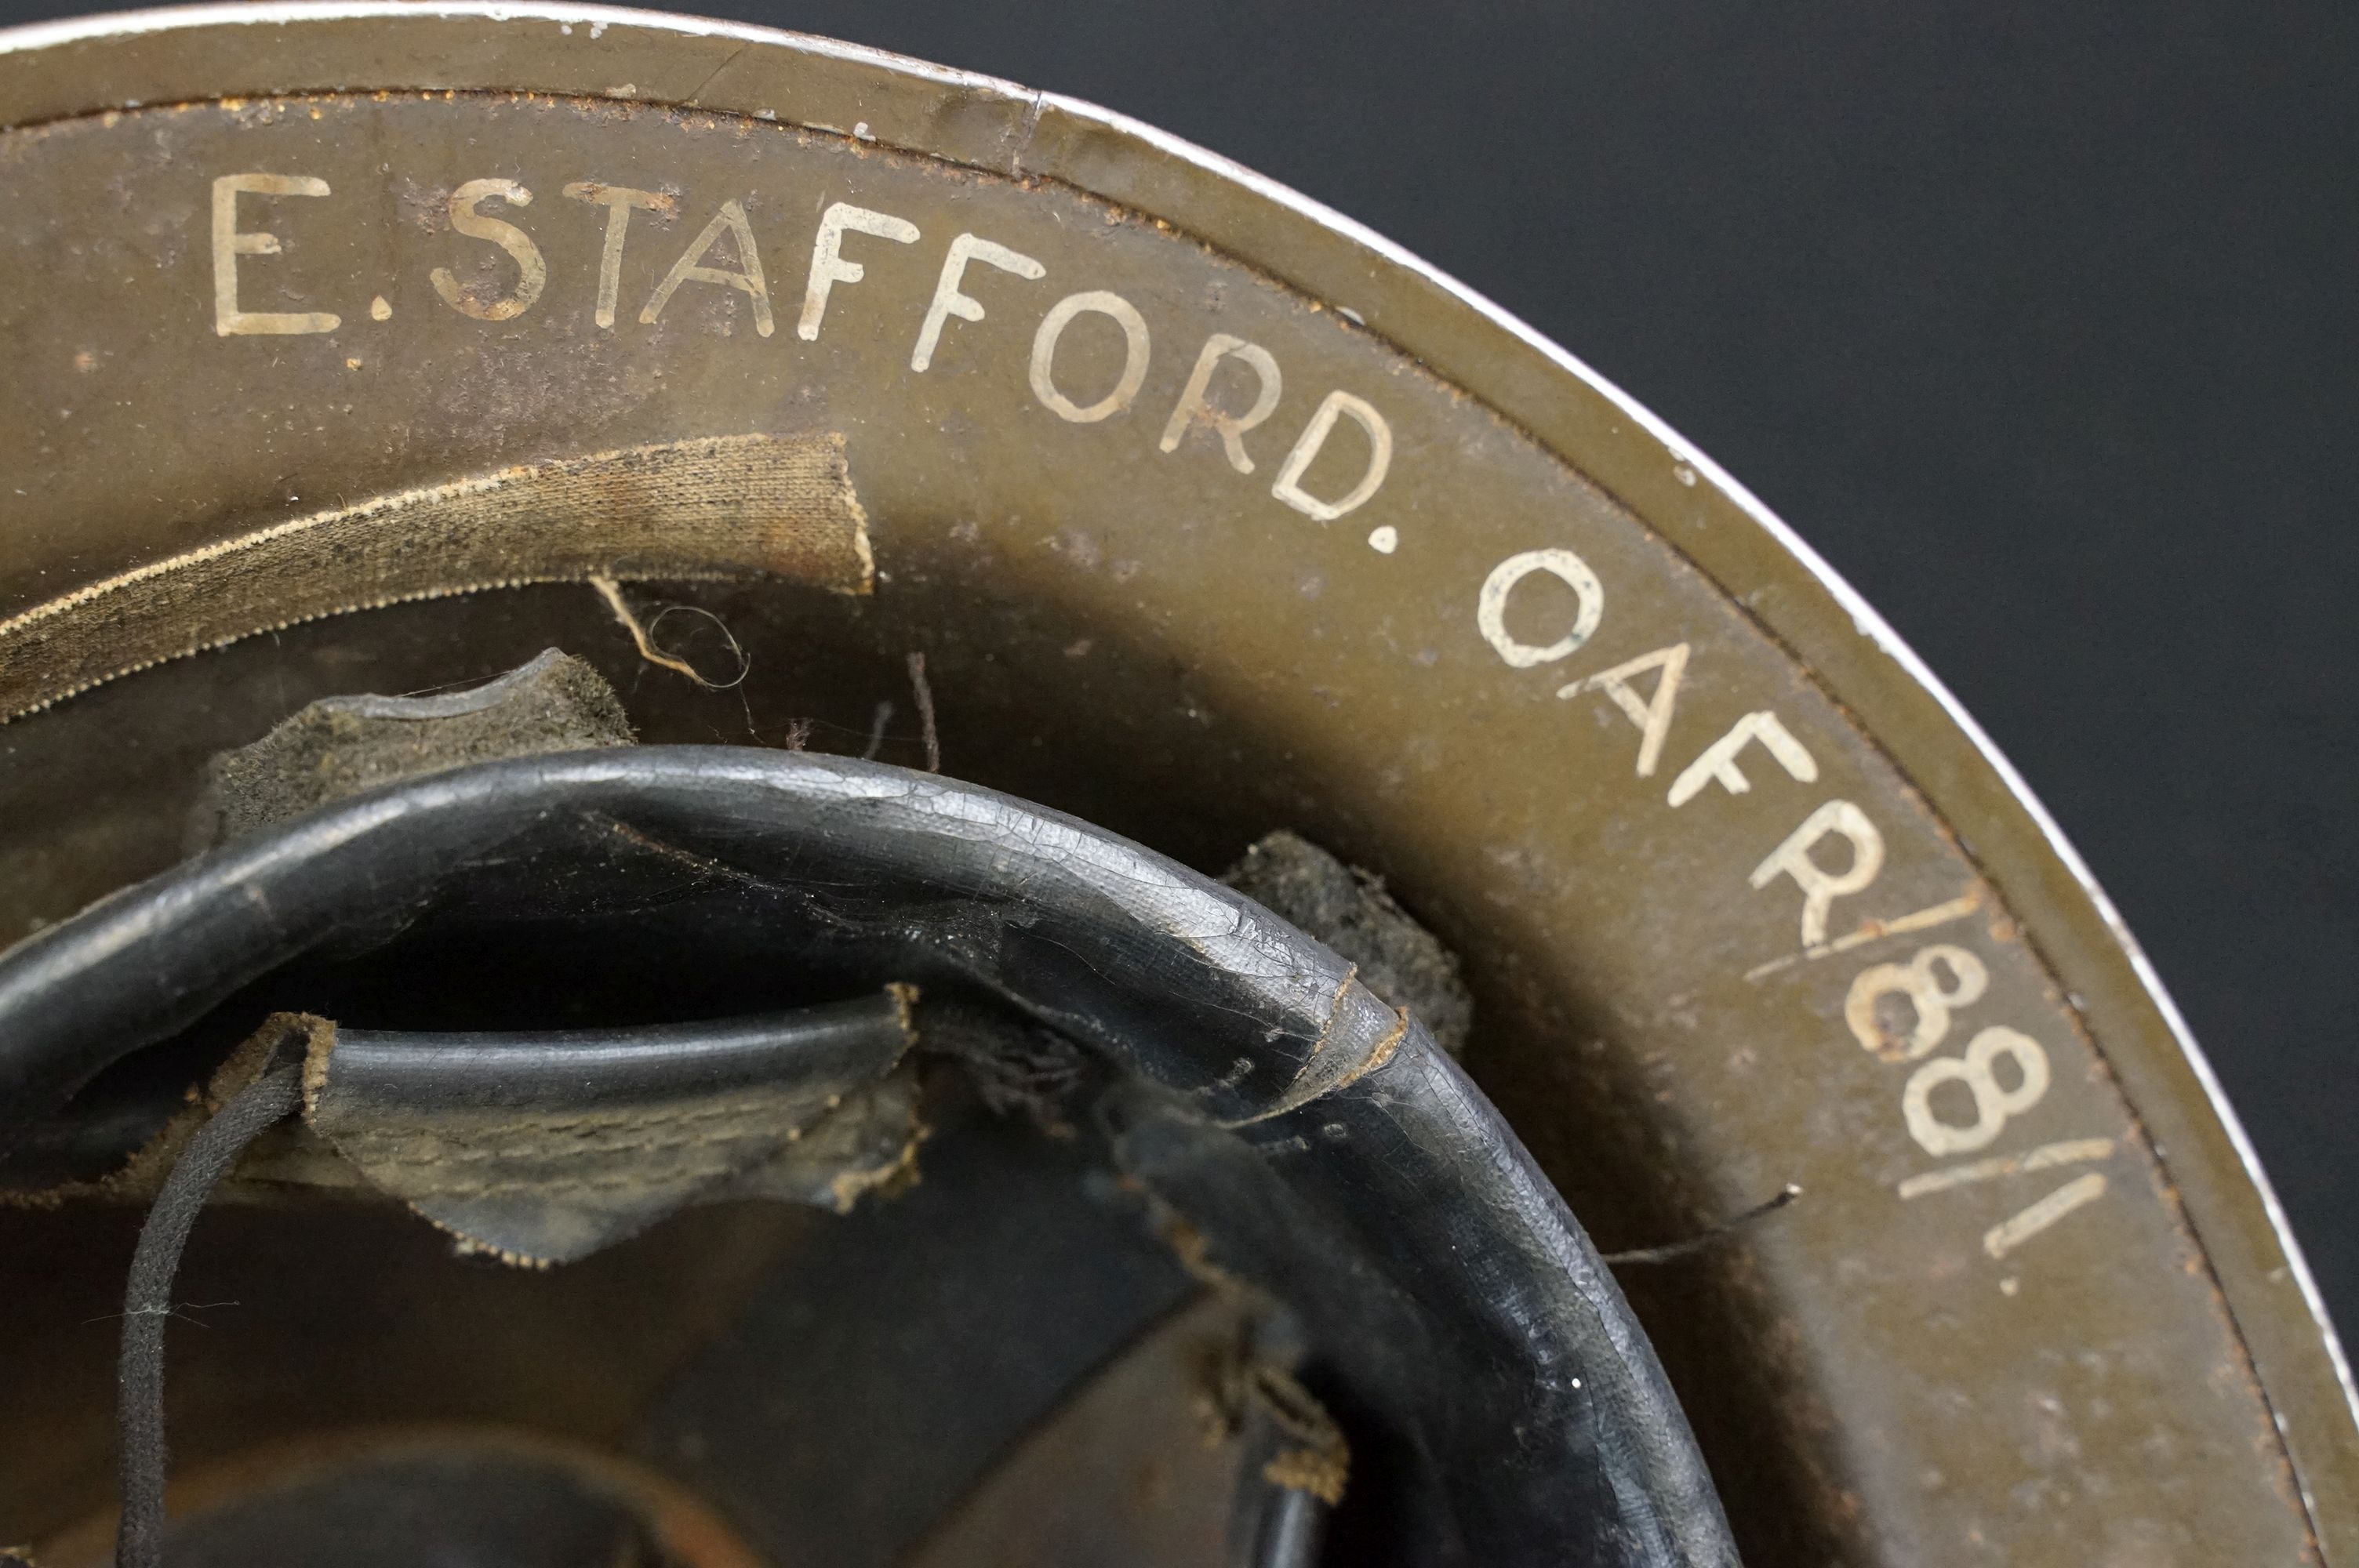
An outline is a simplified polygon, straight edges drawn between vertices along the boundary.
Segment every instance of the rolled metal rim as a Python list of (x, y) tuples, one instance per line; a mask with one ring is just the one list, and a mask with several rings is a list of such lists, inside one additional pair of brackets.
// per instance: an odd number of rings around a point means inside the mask
[(1000, 175), (1054, 180), (1164, 222), (1281, 282), (1334, 304), (1590, 477), (1732, 598), (1851, 712), (1940, 817), (1978, 829), (1965, 851), (2014, 912), (2064, 989), (2151, 1140), (2251, 1357), (2328, 1560), (2359, 1560), (2359, 1397), (2320, 1295), (2247, 1138), (2169, 995), (2093, 877), (2020, 776), (1929, 668), (1788, 524), (1669, 427), (1570, 354), (1488, 301), (1346, 218), (1217, 156), (1122, 115), (1063, 96), (813, 37), (600, 5), (366, 3), (212, 5), (115, 15), (0, 31), (0, 129), (105, 111), (229, 96), (362, 90), (524, 92), (612, 98), (614, 50), (633, 50), (632, 102), (745, 114), (862, 139)]

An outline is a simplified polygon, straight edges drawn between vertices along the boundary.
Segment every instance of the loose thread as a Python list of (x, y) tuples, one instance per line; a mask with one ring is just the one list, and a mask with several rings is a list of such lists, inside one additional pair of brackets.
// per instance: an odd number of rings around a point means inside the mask
[(940, 752), (933, 697), (925, 673), (925, 655), (920, 652), (911, 652), (908, 656), (908, 666), (920, 718), (928, 773), (940, 772)]
[[(707, 609), (688, 605), (671, 605), (659, 611), (651, 622), (643, 624), (629, 607), (615, 579), (593, 576), (588, 580), (604, 600), (619, 624), (630, 634), (642, 659), (684, 676), (707, 690), (727, 690), (742, 685), (750, 672), (750, 659), (724, 622)], [(689, 662), (662, 649), (654, 640), (654, 632), (667, 616), (676, 612), (688, 612), (708, 618), (719, 630), (739, 665), (738, 672), (726, 682), (716, 682), (707, 678)]]
[(895, 706), (890, 700), (879, 701), (875, 709), (866, 747), (862, 754), (862, 760), (872, 761), (877, 757), (884, 744), (886, 727), (894, 715)]
[(1696, 1253), (1758, 1219), (1785, 1207), (1803, 1195), (1801, 1186), (1788, 1182), (1775, 1195), (1693, 1237), (1660, 1246), (1604, 1254), (1602, 1260), (1611, 1266), (1668, 1262)]

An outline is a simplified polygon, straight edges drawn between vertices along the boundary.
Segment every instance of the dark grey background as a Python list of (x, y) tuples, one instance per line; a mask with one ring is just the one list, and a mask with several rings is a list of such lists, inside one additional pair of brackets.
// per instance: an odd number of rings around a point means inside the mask
[(1190, 136), (1365, 222), (1525, 318), (1669, 419), (1779, 511), (1892, 621), (2017, 763), (2121, 905), (2203, 1041), (2277, 1183), (2332, 1303), (2359, 1325), (2359, 1138), (2349, 1132), (2359, 986), (2359, 833), (2350, 814), (2359, 723), (2350, 599), (2359, 586), (2354, 367), (2359, 328), (2359, 6), (2349, 0), (1253, 0), (1156, 5), (1069, 0), (705, 0), (693, 9), (873, 44), (1087, 98)]

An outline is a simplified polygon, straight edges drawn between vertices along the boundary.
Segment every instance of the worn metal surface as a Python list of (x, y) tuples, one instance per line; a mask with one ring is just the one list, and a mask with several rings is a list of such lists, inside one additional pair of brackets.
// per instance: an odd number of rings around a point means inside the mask
[(1171, 1315), (1090, 1377), (1067, 1402), (964, 1497), (908, 1559), (911, 1568), (1201, 1568), (1237, 1561), (1227, 1549), (1237, 1493), (1273, 1490), (1249, 1465), (1252, 1453), (1217, 1398), (1222, 1378), (1251, 1339), (1253, 1314), (1236, 1299), (1213, 1292)]
[[(266, 1444), (206, 1468), (173, 1487), (172, 1562), (191, 1568), (310, 1568), (328, 1561), (353, 1568), (415, 1568), (420, 1561), (480, 1568), (766, 1568), (763, 1563), (711, 1509), (658, 1475), (601, 1452), (495, 1427), (419, 1427), (352, 1430), (296, 1444)], [(114, 1518), (91, 1519), (43, 1545), (40, 1561), (50, 1568), (108, 1568), (115, 1560)]]
[[(1464, 957), (1481, 1025), (1468, 1060), (1607, 1247), (1662, 1240), (1794, 1181), (1806, 1199), (1717, 1251), (1629, 1279), (1756, 1560), (2156, 1564), (2359, 1557), (2359, 1437), (2299, 1266), (2160, 993), (2036, 807), (1890, 636), (1735, 486), (1580, 368), (1379, 243), (1238, 171), (1083, 106), (831, 45), (592, 11), (263, 7), (19, 34), (0, 46), (0, 328), (15, 373), (0, 393), (0, 621), (278, 524), (485, 473), (712, 436), (839, 437), (876, 568), (872, 599), (783, 580), (632, 589), (717, 613), (752, 660), (743, 686), (715, 693), (640, 663), (608, 606), (584, 587), (508, 589), (319, 621), (151, 669), (0, 729), (0, 935), (17, 934), (174, 859), (200, 762), (320, 695), (484, 676), (555, 643), (605, 668), (645, 738), (781, 740), (803, 718), (821, 747), (860, 751), (881, 699), (909, 708), (902, 655), (924, 651), (949, 769), (1095, 819), (1209, 868), (1284, 825), (1372, 868)], [(111, 596), (99, 593), (46, 619), (103, 648)], [(526, 548), (575, 549), (562, 515), (535, 520)]]

